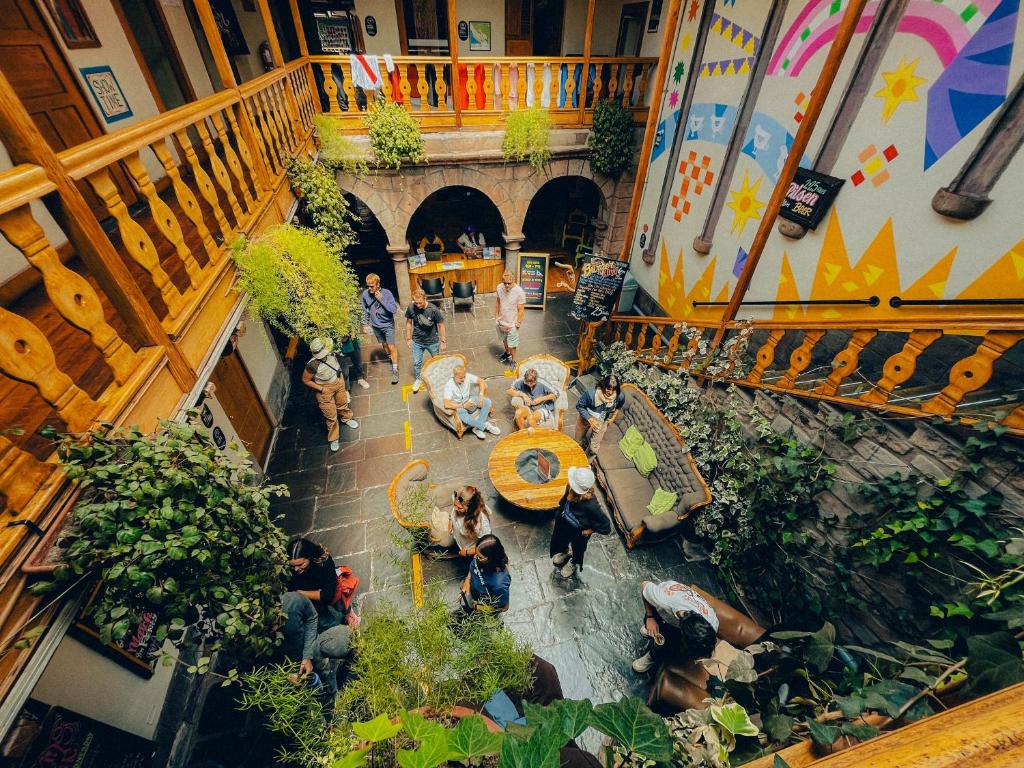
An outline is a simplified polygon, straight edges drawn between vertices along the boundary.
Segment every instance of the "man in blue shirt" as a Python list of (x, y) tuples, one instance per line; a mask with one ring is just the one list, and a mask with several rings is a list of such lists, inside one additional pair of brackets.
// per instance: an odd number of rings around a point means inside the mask
[(396, 330), (394, 316), (399, 311), (399, 306), (393, 294), (387, 289), (382, 288), (378, 274), (371, 273), (366, 276), (366, 288), (362, 293), (363, 317), (364, 333), (368, 333), (371, 327), (374, 335), (390, 358), (392, 369), (391, 384), (397, 384), (399, 380), (397, 346), (395, 342)]
[(510, 398), (516, 398), (514, 404), (518, 401), (522, 405), (516, 405), (514, 418), (516, 429), (544, 426), (555, 429), (555, 402), (558, 396), (554, 390), (540, 380), (536, 369), (530, 368), (525, 371), (521, 378), (517, 379), (507, 393)]

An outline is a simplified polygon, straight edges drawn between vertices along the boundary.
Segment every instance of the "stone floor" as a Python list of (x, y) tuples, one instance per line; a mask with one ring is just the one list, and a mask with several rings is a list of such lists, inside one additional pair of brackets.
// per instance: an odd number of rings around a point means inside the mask
[[(435, 419), (425, 392), (411, 394), (411, 361), (405, 347), (400, 349), (402, 378), (399, 385), (390, 385), (390, 368), (377, 346), (364, 348), (371, 389), (354, 391), (353, 406), (360, 429), (344, 429), (342, 449), (329, 453), (323, 423), (310, 390), (296, 381), (268, 470), (272, 482), (288, 484), (292, 495), (275, 506), (288, 533), (304, 535), (327, 546), (338, 562), (350, 565), (361, 578), (357, 611), (383, 598), (406, 603), (411, 601), (410, 567), (396, 556), (401, 550), (393, 540), (400, 529), (391, 516), (386, 497), (387, 483), (413, 458), (429, 460), (433, 481), (461, 478), (485, 492), (495, 533), (505, 544), (511, 558), (512, 584), (511, 608), (504, 623), (558, 668), (566, 696), (604, 702), (628, 694), (646, 696), (647, 679), (631, 672), (629, 661), (643, 649), (637, 632), (642, 614), (637, 591), (640, 580), (670, 578), (698, 585), (717, 595), (721, 592), (707, 564), (687, 561), (677, 539), (627, 552), (618, 533), (592, 538), (582, 577), (566, 581), (555, 575), (548, 557), (552, 513), (532, 514), (510, 508), (501, 501), (486, 475), (487, 458), (498, 437), (480, 441), (468, 433), (462, 441)], [(486, 379), (495, 410), (494, 420), (506, 433), (511, 427), (506, 374), (496, 355), (502, 349), (493, 327), (493, 296), (483, 297), (475, 317), (466, 309), (447, 313), (449, 349), (467, 355), (470, 371)], [(543, 352), (568, 360), (574, 357), (578, 324), (568, 319), (569, 295), (550, 297), (546, 310), (526, 310), (519, 359)], [(467, 566), (459, 561), (423, 561), (424, 581), (437, 581), (453, 599)], [(565, 430), (571, 433), (576, 413), (571, 407), (565, 418)], [(583, 743), (596, 748), (595, 734), (587, 734)]]

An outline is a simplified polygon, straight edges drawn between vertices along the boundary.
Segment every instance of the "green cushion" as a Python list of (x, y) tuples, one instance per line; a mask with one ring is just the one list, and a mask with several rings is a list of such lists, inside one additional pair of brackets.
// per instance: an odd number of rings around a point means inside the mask
[(634, 461), (636, 468), (643, 476), (647, 477), (654, 470), (657, 465), (657, 457), (653, 448), (650, 444), (645, 441), (635, 452)]
[(666, 491), (658, 487), (655, 491), (647, 508), (651, 515), (658, 515), (673, 509), (677, 501), (677, 493)]
[(634, 463), (637, 449), (645, 443), (645, 439), (641, 432), (634, 426), (631, 425), (627, 430), (619, 442), (619, 447), (624, 456)]

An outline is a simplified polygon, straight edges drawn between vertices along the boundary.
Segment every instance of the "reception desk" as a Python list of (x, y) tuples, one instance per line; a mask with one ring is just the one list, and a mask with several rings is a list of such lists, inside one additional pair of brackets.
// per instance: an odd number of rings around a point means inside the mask
[[(500, 283), (505, 267), (504, 259), (491, 259), (469, 258), (460, 253), (458, 254), (446, 254), (441, 261), (430, 261), (425, 266), (409, 269), (410, 281), (410, 291), (419, 288), (419, 280), (440, 277), (448, 284), (455, 282), (476, 282), (477, 294), (493, 292)], [(462, 261), (462, 267), (457, 269), (444, 269), (442, 264)]]

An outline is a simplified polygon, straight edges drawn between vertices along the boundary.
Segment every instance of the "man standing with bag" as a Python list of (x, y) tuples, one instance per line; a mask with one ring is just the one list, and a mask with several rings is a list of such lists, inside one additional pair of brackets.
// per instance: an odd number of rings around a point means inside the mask
[(349, 406), (350, 398), (345, 386), (342, 365), (333, 353), (333, 343), (330, 339), (316, 338), (309, 344), (312, 357), (306, 365), (302, 375), (303, 384), (315, 391), (317, 403), (326, 419), (331, 452), (337, 451), (340, 447), (340, 431), (339, 418), (350, 428), (355, 429), (359, 428), (359, 422), (353, 418), (353, 412)]
[(390, 359), (392, 370), (391, 385), (399, 383), (398, 353), (395, 341), (396, 328), (394, 318), (399, 309), (399, 305), (390, 290), (382, 288), (380, 278), (377, 274), (371, 273), (366, 276), (366, 288), (362, 293), (364, 333), (368, 333), (370, 328)]
[(500, 358), (501, 362), (511, 368), (515, 368), (515, 356), (519, 341), (519, 329), (523, 323), (526, 298), (525, 291), (515, 283), (515, 275), (511, 270), (503, 272), (502, 283), (496, 287), (496, 327), (504, 347), (504, 352)]

